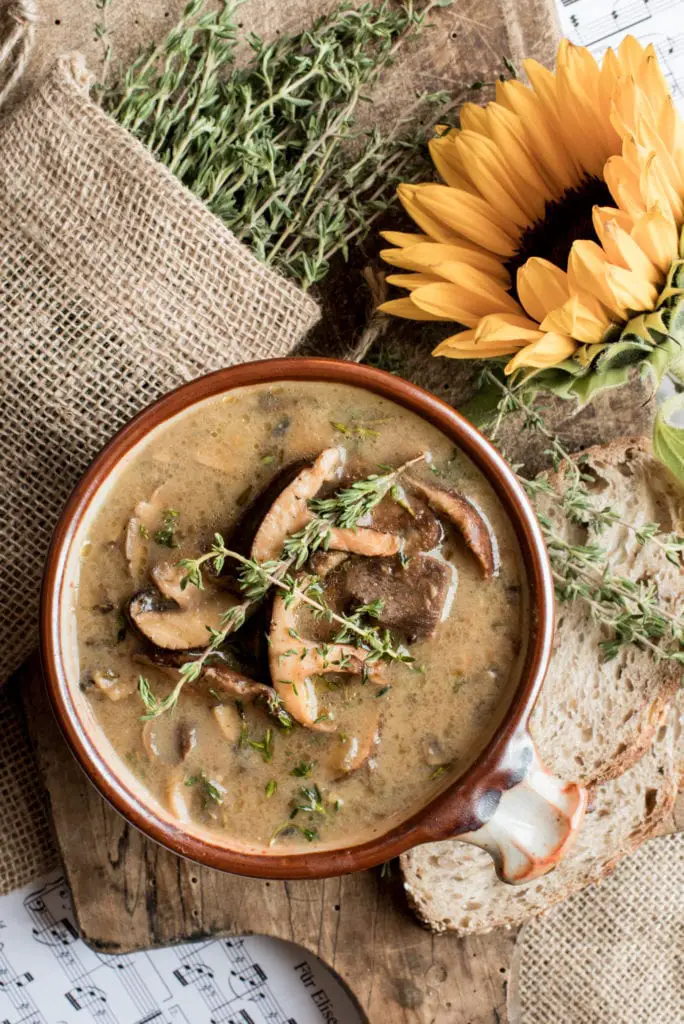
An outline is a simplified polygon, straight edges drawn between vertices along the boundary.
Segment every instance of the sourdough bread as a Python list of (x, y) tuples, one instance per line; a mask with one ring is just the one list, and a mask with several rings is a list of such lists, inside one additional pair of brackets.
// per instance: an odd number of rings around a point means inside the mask
[[(585, 603), (558, 602), (553, 660), (531, 721), (531, 731), (543, 761), (555, 775), (587, 785), (617, 777), (639, 759), (649, 747), (680, 684), (682, 668), (671, 661), (656, 665), (650, 652), (625, 645), (613, 659), (605, 662), (599, 645), (606, 635), (593, 620)], [(681, 531), (684, 518), (684, 496), (666, 470), (651, 454), (646, 439), (630, 438), (590, 449), (583, 454), (594, 481), (587, 485), (593, 503), (598, 510), (610, 506), (629, 527), (618, 521), (596, 538), (606, 550), (612, 573), (636, 581), (655, 582), (662, 602), (671, 611), (681, 605), (682, 567), (671, 564), (657, 544), (640, 545), (633, 530), (655, 521), (663, 534)], [(569, 542), (584, 544), (592, 541), (585, 528), (564, 522), (555, 526)], [(559, 492), (567, 485), (568, 473), (566, 469), (548, 479)]]
[(579, 837), (567, 856), (549, 875), (519, 886), (506, 885), (497, 879), (490, 855), (476, 847), (457, 841), (442, 842), (415, 848), (401, 857), (405, 889), (410, 903), (422, 921), (435, 932), (453, 931), (462, 935), (514, 927), (539, 914), (608, 873), (622, 857), (636, 849), (647, 839), (668, 831), (677, 791), (678, 778), (674, 763), (674, 720), (658, 728), (653, 745), (641, 760), (620, 777), (590, 788), (590, 804)]
[[(497, 879), (488, 853), (455, 840), (414, 849), (401, 858), (407, 896), (421, 919), (435, 931), (451, 930), (464, 934), (515, 926), (605, 875), (621, 857), (637, 848), (646, 838), (671, 830), (676, 791), (684, 781), (684, 697), (678, 696), (677, 708), (663, 724), (680, 679), (681, 669), (668, 662), (656, 664), (650, 655), (631, 646), (623, 648), (613, 661), (603, 661), (598, 644), (605, 637), (582, 602), (558, 605), (555, 651), (531, 726), (541, 757), (555, 774), (590, 786), (591, 805), (576, 845), (551, 875), (519, 887), (506, 886)], [(681, 532), (684, 515), (682, 496), (663, 467), (652, 458), (645, 439), (627, 439), (586, 451), (585, 458), (594, 478), (589, 490), (598, 508), (613, 507), (624, 521), (637, 528), (648, 522), (657, 522), (663, 533)], [(639, 545), (633, 530), (618, 522), (601, 534), (614, 574), (655, 581), (667, 607), (681, 606), (681, 569), (668, 562), (656, 544)], [(568, 541), (587, 543), (585, 527), (556, 523)], [(548, 478), (556, 489), (566, 487), (567, 473), (561, 472)]]

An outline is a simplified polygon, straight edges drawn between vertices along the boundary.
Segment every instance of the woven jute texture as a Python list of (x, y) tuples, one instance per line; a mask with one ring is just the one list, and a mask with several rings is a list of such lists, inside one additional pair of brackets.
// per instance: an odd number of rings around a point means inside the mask
[[(108, 118), (88, 97), (89, 78), (81, 57), (74, 55), (61, 59), (40, 89), (0, 125), (0, 445), (0, 579), (4, 581), (0, 621), (0, 683), (18, 667), (35, 645), (41, 569), (54, 524), (73, 485), (101, 445), (135, 413), (171, 388), (209, 371), (238, 362), (289, 354), (318, 317), (318, 307), (305, 294), (260, 264), (179, 182), (127, 133)], [(44, 853), (26, 840), (29, 816), (22, 812), (22, 797), (34, 768), (15, 714), (0, 715), (0, 810), (0, 891), (17, 885), (44, 866)]]
[(512, 984), (511, 1024), (682, 1024), (684, 1020), (684, 834), (663, 837), (645, 844), (635, 855), (624, 860), (602, 885), (580, 892), (547, 915), (526, 923), (518, 940), (516, 969)]

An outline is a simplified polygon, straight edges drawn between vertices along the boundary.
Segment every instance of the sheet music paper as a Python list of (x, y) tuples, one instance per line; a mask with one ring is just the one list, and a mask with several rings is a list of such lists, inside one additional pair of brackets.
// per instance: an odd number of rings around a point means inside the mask
[(674, 98), (680, 108), (684, 108), (684, 0), (560, 0), (559, 7), (562, 33), (574, 42), (586, 46), (598, 59), (609, 46), (615, 48), (626, 35), (631, 34), (645, 43), (653, 43)]
[(361, 1019), (346, 991), (317, 958), (295, 945), (261, 937), (209, 940), (124, 956), (95, 953), (77, 935), (67, 886), (57, 872), (41, 882), (0, 898), (0, 1024), (173, 1024), (357, 1024)]

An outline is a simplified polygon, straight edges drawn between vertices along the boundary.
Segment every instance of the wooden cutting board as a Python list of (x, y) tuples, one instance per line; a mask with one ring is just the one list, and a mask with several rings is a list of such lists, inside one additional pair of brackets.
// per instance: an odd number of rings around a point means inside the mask
[(465, 939), (433, 935), (419, 926), (406, 905), (397, 869), (389, 878), (382, 878), (379, 870), (312, 882), (259, 881), (217, 872), (180, 859), (143, 837), (106, 803), (84, 775), (67, 747), (51, 712), (37, 659), (26, 667), (22, 684), (26, 714), (36, 750), (38, 767), (46, 786), (57, 841), (73, 898), (77, 922), (84, 940), (101, 952), (119, 953), (217, 935), (266, 934), (300, 944), (330, 965), (350, 987), (372, 1024), (500, 1024), (506, 1020), (506, 975), (515, 940), (509, 932)]

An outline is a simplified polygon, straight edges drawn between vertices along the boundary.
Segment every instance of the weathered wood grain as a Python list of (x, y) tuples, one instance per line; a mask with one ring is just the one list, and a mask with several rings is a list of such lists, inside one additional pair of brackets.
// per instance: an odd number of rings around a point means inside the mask
[(435, 936), (418, 925), (406, 906), (399, 877), (381, 878), (379, 870), (314, 882), (259, 881), (220, 873), (181, 859), (143, 837), (103, 800), (72, 757), (52, 715), (37, 659), (25, 667), (23, 683), (24, 704), (40, 770), (46, 786), (57, 841), (73, 896), (78, 925), (86, 942), (103, 952), (124, 952), (206, 936), (261, 933), (296, 942), (322, 958), (348, 983), (372, 1024), (501, 1024), (505, 1021), (506, 977), (515, 936), (505, 933), (465, 940), (450, 936)]

